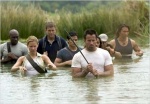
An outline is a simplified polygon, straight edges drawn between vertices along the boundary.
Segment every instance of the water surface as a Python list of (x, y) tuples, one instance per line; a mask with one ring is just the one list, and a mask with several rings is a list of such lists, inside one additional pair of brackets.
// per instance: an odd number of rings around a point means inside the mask
[(114, 70), (115, 72), (113, 77), (95, 78), (83, 78), (73, 79), (71, 76), (71, 72), (69, 68), (60, 68), (56, 71), (50, 71), (49, 73), (32, 77), (23, 77), (18, 73), (10, 73), (10, 69), (12, 65), (1, 65), (0, 72), (0, 104), (64, 104), (62, 103), (69, 104), (78, 104), (76, 103), (85, 104), (124, 104), (122, 103), (129, 104), (150, 104), (150, 64), (149, 66), (150, 60), (150, 49), (147, 47), (143, 47), (144, 55), (140, 58), (134, 55), (133, 56), (133, 60), (114, 61)]

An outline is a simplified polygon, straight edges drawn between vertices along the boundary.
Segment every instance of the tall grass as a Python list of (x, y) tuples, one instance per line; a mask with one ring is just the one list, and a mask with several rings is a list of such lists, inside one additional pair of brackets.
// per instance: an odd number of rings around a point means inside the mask
[[(65, 28), (69, 31), (74, 30), (76, 30), (80, 36), (81, 37), (83, 36), (83, 32), (88, 28), (92, 28), (96, 30), (98, 33), (99, 34), (104, 33), (108, 34), (109, 37), (114, 37), (116, 31), (119, 25), (124, 23), (125, 24), (129, 25), (131, 29), (130, 34), (131, 37), (137, 36), (138, 35), (134, 33), (143, 34), (140, 36), (148, 37), (149, 33), (149, 16), (148, 14), (148, 18), (145, 17), (145, 12), (147, 12), (149, 13), (149, 9), (145, 6), (144, 5), (145, 3), (141, 1), (137, 2), (134, 2), (137, 7), (137, 8), (130, 6), (130, 2), (123, 3), (120, 7), (114, 8), (104, 7), (106, 8), (96, 8), (98, 9), (90, 12), (86, 11), (81, 11), (83, 12), (79, 14), (65, 13), (64, 12), (60, 14), (61, 16), (60, 21), (59, 19), (58, 27), (60, 32), (64, 37), (66, 34), (63, 29)], [(140, 6), (141, 5), (143, 6)]]
[(46, 21), (53, 21), (55, 22), (57, 27), (57, 31), (62, 37), (66, 38), (66, 34), (64, 30), (65, 28), (68, 32), (73, 30), (78, 32), (80, 38), (82, 38), (83, 34), (86, 29), (91, 28), (95, 29), (98, 33), (98, 34), (105, 33), (111, 38), (113, 38), (116, 31), (116, 30), (120, 24), (124, 23), (130, 26), (131, 28), (130, 36), (139, 36), (148, 37), (149, 35), (149, 10), (148, 6), (146, 6), (144, 1), (136, 1), (132, 2), (128, 1), (130, 2), (122, 2), (122, 4), (121, 5), (116, 7), (117, 8), (104, 7), (102, 8), (100, 7), (91, 11), (85, 11), (85, 9), (79, 13), (74, 14), (70, 12), (63, 11), (59, 12), (56, 14), (47, 13), (42, 10), (39, 8), (32, 5), (31, 5), (27, 7), (22, 7), (18, 5), (1, 5), (1, 39), (7, 39), (7, 35), (10, 29), (14, 28), (18, 30), (20, 34), (21, 38), (26, 38), (30, 35), (34, 35), (38, 37), (39, 38), (43, 37), (44, 34), (45, 24)]
[(12, 29), (17, 29), (19, 31), (21, 39), (22, 38), (26, 38), (30, 35), (34, 35), (38, 37), (42, 37), (43, 35), (44, 28), (44, 24), (47, 19), (47, 17), (48, 15), (43, 11), (39, 8), (35, 8), (35, 7), (31, 5), (25, 8), (23, 7), (18, 6), (20, 5), (15, 6), (17, 5), (1, 5), (1, 39), (7, 39), (8, 34), (11, 28)]

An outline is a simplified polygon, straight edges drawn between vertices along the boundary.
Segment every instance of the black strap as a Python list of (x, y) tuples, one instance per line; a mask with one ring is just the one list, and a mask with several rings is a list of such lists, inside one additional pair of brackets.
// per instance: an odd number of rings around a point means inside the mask
[(39, 67), (37, 63), (34, 62), (32, 58), (31, 58), (29, 54), (28, 54), (25, 56), (34, 68), (40, 73), (46, 73), (47, 72), (46, 68), (45, 71), (40, 67)]
[(11, 42), (7, 42), (7, 47), (8, 53), (11, 52), (10, 43)]
[(46, 34), (42, 39), (43, 42), (42, 47), (42, 51), (45, 52), (46, 44), (46, 40), (45, 42)]
[(56, 37), (58, 37), (58, 41), (57, 42), (59, 46), (59, 51), (62, 47), (61, 40), (59, 36)]

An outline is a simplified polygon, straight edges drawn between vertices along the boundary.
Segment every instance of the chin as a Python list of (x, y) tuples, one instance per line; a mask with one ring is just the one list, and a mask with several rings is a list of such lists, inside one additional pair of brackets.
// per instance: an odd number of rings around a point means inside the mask
[(88, 50), (91, 51), (95, 51), (95, 47), (89, 47)]

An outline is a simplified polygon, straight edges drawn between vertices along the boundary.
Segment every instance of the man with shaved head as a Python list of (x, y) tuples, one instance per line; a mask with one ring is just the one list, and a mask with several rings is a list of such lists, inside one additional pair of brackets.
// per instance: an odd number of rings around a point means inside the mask
[(28, 53), (27, 46), (24, 44), (20, 42), (19, 41), (19, 32), (17, 30), (13, 29), (9, 31), (9, 37), (10, 41), (8, 42), (2, 43), (4, 44), (0, 44), (0, 62), (3, 63), (9, 63), (7, 62), (15, 63), (17, 59), (21, 56), (23, 56), (27, 54)]

